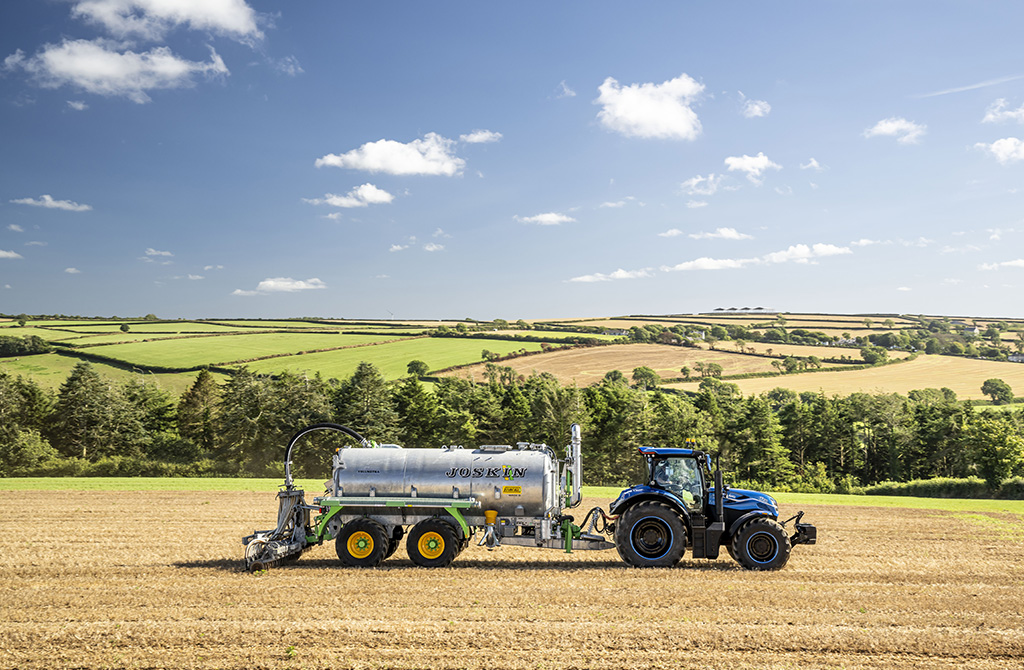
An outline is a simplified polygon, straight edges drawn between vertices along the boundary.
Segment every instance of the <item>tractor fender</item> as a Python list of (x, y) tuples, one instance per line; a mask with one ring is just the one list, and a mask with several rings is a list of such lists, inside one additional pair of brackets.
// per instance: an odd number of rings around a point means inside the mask
[(610, 515), (621, 515), (629, 508), (641, 502), (656, 501), (665, 504), (678, 513), (688, 528), (690, 527), (690, 515), (685, 505), (681, 499), (670, 492), (646, 486), (640, 486), (624, 491), (610, 506)]
[(735, 534), (745, 523), (754, 518), (759, 517), (775, 518), (766, 512), (762, 511), (752, 511), (745, 514), (734, 521), (729, 528), (725, 540), (731, 539)]

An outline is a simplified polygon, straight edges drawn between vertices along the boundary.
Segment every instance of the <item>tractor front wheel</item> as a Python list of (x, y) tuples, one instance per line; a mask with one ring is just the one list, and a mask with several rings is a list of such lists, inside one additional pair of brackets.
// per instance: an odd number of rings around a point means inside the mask
[(674, 510), (663, 504), (655, 502), (645, 502), (636, 504), (625, 512), (617, 523), (615, 534), (615, 544), (621, 558), (627, 563), (636, 567), (671, 567), (679, 561), (685, 551), (687, 541), (686, 528), (680, 515)]
[(757, 517), (744, 524), (733, 537), (730, 546), (730, 554), (745, 568), (751, 570), (778, 570), (784, 567), (788, 561), (791, 551), (791, 543), (784, 527), (775, 520), (765, 517)]
[(344, 565), (354, 567), (377, 567), (384, 559), (389, 543), (385, 530), (380, 524), (369, 519), (355, 519), (345, 524), (341, 529), (336, 540), (336, 551), (339, 558)]

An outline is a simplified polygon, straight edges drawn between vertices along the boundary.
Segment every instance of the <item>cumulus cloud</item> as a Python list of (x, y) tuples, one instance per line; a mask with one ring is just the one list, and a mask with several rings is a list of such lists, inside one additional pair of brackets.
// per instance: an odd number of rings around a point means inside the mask
[(492, 143), (500, 141), (503, 137), (501, 133), (487, 130), (474, 130), (471, 133), (460, 135), (460, 141), (467, 143)]
[(881, 136), (895, 137), (899, 144), (914, 144), (919, 142), (921, 137), (926, 133), (926, 125), (912, 122), (900, 117), (891, 117), (882, 120), (862, 133), (865, 138)]
[(67, 103), (68, 107), (76, 111), (83, 111), (88, 109), (88, 105), (82, 101), (72, 101), (70, 99)]
[(997, 140), (991, 144), (981, 143), (974, 144), (976, 148), (980, 148), (993, 155), (999, 163), (1004, 165), (1024, 160), (1024, 142), (1014, 136)]
[(424, 245), (423, 249), (428, 252), (432, 252), (441, 251), (445, 249), (444, 245), (439, 244), (435, 243), (428, 243)]
[(1009, 268), (1024, 268), (1024, 258), (1007, 261), (981, 264), (979, 267), (980, 270), (991, 271), (1004, 267)]
[(628, 271), (621, 268), (609, 274), (597, 273), (575, 277), (568, 281), (575, 282), (587, 283), (627, 279), (631, 279), (644, 278), (652, 276), (649, 269), (644, 269), (632, 271)]
[(259, 282), (255, 290), (247, 290), (237, 289), (231, 294), (246, 296), (267, 294), (285, 292), (293, 292), (309, 290), (327, 289), (326, 284), (318, 278), (312, 278), (305, 280), (298, 280), (290, 278), (269, 278)]
[(879, 241), (866, 238), (862, 238), (853, 242), (849, 243), (853, 246), (858, 246), (862, 247), (869, 246), (882, 243)]
[(465, 164), (464, 160), (454, 155), (455, 141), (434, 133), (428, 133), (422, 138), (406, 143), (383, 139), (365, 144), (344, 154), (328, 154), (316, 160), (316, 167), (329, 166), (360, 170), (374, 173), (381, 172), (394, 175), (430, 175), (453, 176), (461, 173)]
[(90, 211), (92, 207), (86, 204), (81, 204), (68, 200), (56, 200), (48, 194), (44, 194), (38, 199), (29, 198), (15, 199), (10, 201), (11, 203), (28, 205), (52, 209), (58, 209), (77, 212)]
[(65, 273), (70, 274), (79, 274), (82, 272), (76, 268), (72, 267), (69, 267), (64, 270)]
[(134, 36), (152, 40), (160, 40), (170, 29), (180, 26), (222, 35), (246, 43), (263, 38), (258, 26), (256, 12), (243, 0), (80, 0), (72, 7), (72, 15), (102, 27), (118, 37)]
[(532, 223), (540, 225), (558, 225), (564, 223), (577, 221), (574, 218), (564, 214), (553, 212), (549, 212), (527, 217), (514, 216), (515, 220), (525, 223)]
[(305, 72), (297, 58), (293, 54), (279, 59), (271, 59), (270, 63), (275, 70), (287, 76), (294, 77)]
[(704, 257), (674, 265), (661, 267), (665, 271), (685, 271), (739, 269), (749, 266), (792, 262), (801, 263), (810, 263), (819, 258), (853, 253), (849, 248), (828, 244), (819, 243), (811, 245), (798, 244), (781, 251), (773, 252), (755, 258), (719, 259)]
[(745, 118), (757, 118), (767, 116), (771, 110), (771, 105), (767, 102), (763, 100), (758, 100), (746, 99), (743, 106), (742, 113)]
[(800, 164), (800, 169), (804, 170), (811, 169), (820, 172), (827, 169), (819, 163), (815, 158), (811, 157), (806, 164)]
[(365, 183), (352, 189), (347, 195), (326, 194), (322, 199), (302, 199), (307, 203), (315, 205), (327, 205), (342, 208), (349, 208), (366, 207), (372, 204), (386, 204), (392, 202), (394, 198), (392, 194), (369, 183)]
[(681, 230), (674, 228), (667, 231), (658, 234), (658, 236), (665, 237), (675, 237), (685, 234)]
[(738, 171), (746, 173), (748, 180), (759, 186), (763, 181), (762, 176), (765, 170), (769, 169), (780, 170), (782, 166), (773, 162), (765, 155), (760, 151), (757, 156), (752, 156), (746, 155), (735, 157), (726, 157), (725, 163), (730, 171)]
[(659, 84), (650, 83), (634, 84), (623, 87), (613, 77), (608, 77), (599, 88), (600, 95), (594, 102), (603, 106), (597, 117), (605, 127), (630, 137), (692, 140), (699, 136), (702, 129), (700, 121), (691, 106), (704, 90), (704, 86), (687, 75), (683, 74), (676, 78)]
[(1009, 109), (1008, 102), (1004, 99), (1000, 98), (993, 102), (986, 111), (985, 115), (982, 120), (983, 123), (996, 123), (1008, 121), (1020, 123), (1024, 123), (1024, 105), (1015, 109)]
[(19, 233), (24, 232), (24, 229), (19, 225), (15, 224), (11, 224), (7, 226), (7, 229), (13, 232), (17, 232)]
[(687, 208), (694, 209), (704, 207), (708, 205), (709, 203), (705, 201), (699, 201), (691, 200), (686, 203)]
[(160, 257), (173, 257), (174, 254), (172, 252), (168, 251), (157, 250), (152, 248), (147, 248), (145, 251), (145, 255), (151, 257), (159, 256)]
[(688, 235), (693, 239), (716, 239), (739, 240), (754, 239), (751, 235), (741, 233), (732, 228), (725, 227), (723, 228), (718, 228), (713, 232), (701, 232)]
[(0, 249), (0, 259), (18, 259), (23, 258), (21, 255), (13, 251), (4, 250)]
[(222, 59), (211, 46), (211, 59), (207, 62), (197, 62), (185, 60), (175, 55), (166, 47), (156, 47), (147, 52), (137, 53), (129, 49), (120, 52), (120, 45), (106, 40), (65, 40), (60, 44), (47, 44), (35, 56), (25, 57), (20, 50), (5, 60), (5, 68), (9, 70), (19, 68), (30, 74), (37, 83), (45, 88), (57, 88), (67, 85), (98, 95), (127, 98), (139, 104), (151, 102), (147, 91), (190, 87), (194, 86), (194, 76), (218, 77), (230, 74)]
[(395, 252), (404, 250), (410, 247), (408, 246), (410, 245), (392, 244), (389, 248), (389, 252)]
[(683, 182), (681, 186), (684, 192), (689, 195), (698, 195), (709, 196), (716, 193), (725, 177), (711, 173), (705, 177), (700, 175), (694, 177)]

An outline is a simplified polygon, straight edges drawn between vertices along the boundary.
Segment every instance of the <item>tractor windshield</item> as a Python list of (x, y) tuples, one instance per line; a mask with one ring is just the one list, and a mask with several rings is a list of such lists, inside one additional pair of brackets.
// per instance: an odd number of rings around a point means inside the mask
[(673, 493), (683, 500), (690, 509), (701, 510), (703, 490), (700, 467), (696, 459), (671, 457), (658, 460), (654, 465), (652, 478), (656, 485)]

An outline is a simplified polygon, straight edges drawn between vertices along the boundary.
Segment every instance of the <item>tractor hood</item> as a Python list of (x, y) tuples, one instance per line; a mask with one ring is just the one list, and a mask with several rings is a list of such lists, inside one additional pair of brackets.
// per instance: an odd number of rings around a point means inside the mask
[[(723, 502), (725, 508), (743, 512), (758, 511), (763, 511), (774, 517), (778, 517), (778, 503), (772, 496), (756, 491), (732, 488), (726, 488), (726, 494)], [(715, 504), (715, 488), (711, 487), (708, 494), (710, 507)]]

